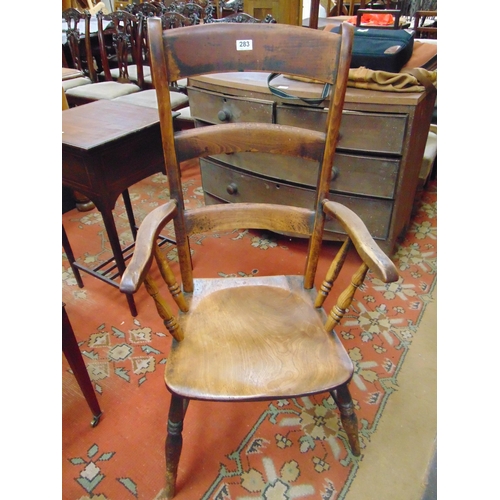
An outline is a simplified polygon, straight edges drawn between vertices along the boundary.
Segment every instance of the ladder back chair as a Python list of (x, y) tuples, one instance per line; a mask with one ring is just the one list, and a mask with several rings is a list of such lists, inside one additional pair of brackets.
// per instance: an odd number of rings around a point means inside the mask
[[(173, 498), (182, 444), (182, 426), (189, 399), (236, 402), (290, 398), (325, 392), (332, 395), (337, 404), (353, 455), (359, 455), (358, 426), (348, 385), (353, 374), (353, 363), (334, 331), (369, 269), (385, 283), (399, 279), (396, 268), (371, 237), (362, 221), (347, 207), (327, 199), (348, 77), (353, 37), (353, 25), (344, 24), (341, 34), (281, 24), (245, 23), (214, 23), (162, 31), (160, 19), (150, 19), (148, 28), (153, 79), (158, 97), (160, 124), (171, 200), (150, 212), (139, 228), (134, 254), (122, 278), (120, 291), (134, 294), (143, 283), (173, 339), (165, 371), (165, 383), (171, 394), (166, 443), (166, 498)], [(327, 127), (321, 132), (274, 124), (254, 123), (227, 123), (174, 132), (169, 88), (170, 82), (201, 74), (240, 71), (280, 72), (319, 80), (329, 85)], [(315, 204), (310, 209), (263, 203), (242, 203), (213, 205), (185, 210), (180, 172), (182, 162), (205, 156), (233, 152), (259, 152), (299, 157), (320, 162)], [(304, 275), (279, 275), (244, 278), (194, 278), (196, 265), (192, 266), (189, 235), (233, 229), (261, 229), (299, 235), (309, 240)], [(317, 293), (313, 290), (326, 217), (338, 218), (347, 235)], [(362, 262), (328, 316), (322, 307), (351, 247), (357, 250)], [(174, 223), (182, 288), (177, 282), (176, 273), (156, 244), (156, 237), (170, 220)], [(154, 259), (173, 298), (163, 298), (150, 270)], [(175, 313), (170, 305), (175, 303), (180, 311)]]

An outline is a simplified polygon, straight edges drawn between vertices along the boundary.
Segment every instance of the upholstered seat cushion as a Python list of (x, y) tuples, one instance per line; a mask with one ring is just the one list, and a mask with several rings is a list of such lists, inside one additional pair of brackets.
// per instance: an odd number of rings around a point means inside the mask
[[(431, 130), (429, 131), (421, 166), (419, 178), (425, 182), (428, 178), (432, 171), (433, 166), (437, 156), (437, 135), (432, 129), (432, 124), (431, 126)], [(437, 132), (437, 127), (435, 127), (436, 132)]]
[[(127, 67), (129, 79), (134, 82), (138, 80), (137, 71), (137, 66), (135, 65), (131, 65)], [(119, 70), (118, 68), (114, 68), (110, 70), (111, 75), (113, 79), (117, 79), (119, 76)], [(143, 66), (143, 74), (145, 78), (148, 77), (150, 78), (150, 68), (147, 66)], [(103, 72), (101, 72), (101, 76), (105, 76)]]
[(188, 79), (186, 78), (182, 79), (181, 79), (176, 82), (179, 87), (187, 87), (188, 81)]
[[(156, 94), (156, 90), (152, 89), (144, 90), (140, 92), (116, 98), (115, 100), (146, 107), (154, 108), (157, 109), (158, 107)], [(173, 110), (188, 104), (188, 96), (182, 93), (173, 91), (169, 93)]]
[(92, 82), (89, 78), (85, 77), (76, 77), (78, 78), (74, 78), (62, 81), (62, 86), (64, 90), (65, 91), (79, 86), (91, 84)]
[(85, 85), (70, 89), (65, 93), (69, 96), (95, 100), (106, 99), (110, 100), (122, 96), (132, 94), (141, 90), (139, 86), (135, 84), (124, 84), (116, 82), (98, 82), (91, 85)]
[[(187, 78), (176, 81), (176, 84), (179, 89), (185, 89), (187, 86), (188, 81)], [(152, 75), (149, 73), (144, 72), (144, 80), (145, 84), (152, 85)]]
[(194, 122), (193, 118), (191, 114), (190, 108), (191, 107), (187, 106), (178, 110), (179, 114), (174, 118), (178, 121), (180, 121), (186, 124)]

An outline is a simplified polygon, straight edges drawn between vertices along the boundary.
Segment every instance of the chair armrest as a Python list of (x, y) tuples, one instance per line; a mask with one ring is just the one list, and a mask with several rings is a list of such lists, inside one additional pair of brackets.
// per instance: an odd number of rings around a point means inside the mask
[(326, 214), (333, 217), (338, 220), (354, 245), (359, 255), (363, 261), (375, 274), (378, 278), (387, 283), (396, 281), (400, 278), (398, 272), (394, 264), (384, 252), (380, 248), (368, 231), (363, 221), (351, 210), (345, 206), (336, 202), (325, 200), (323, 202), (324, 210)]
[(166, 224), (173, 219), (177, 209), (177, 205), (175, 200), (170, 200), (169, 202), (157, 208), (148, 214), (143, 221), (140, 226), (137, 234), (133, 256), (122, 277), (120, 284), (120, 291), (124, 293), (132, 293), (136, 292), (144, 280), (149, 270), (153, 259), (155, 248), (155, 243)]

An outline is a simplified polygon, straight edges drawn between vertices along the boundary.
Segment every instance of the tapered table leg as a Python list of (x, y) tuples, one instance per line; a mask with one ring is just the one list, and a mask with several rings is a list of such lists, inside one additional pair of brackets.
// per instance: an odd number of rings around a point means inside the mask
[(91, 424), (94, 428), (99, 422), (102, 412), (95, 393), (78, 345), (74, 332), (63, 304), (62, 313), (62, 346), (63, 352), (73, 372), (81, 390), (94, 417)]

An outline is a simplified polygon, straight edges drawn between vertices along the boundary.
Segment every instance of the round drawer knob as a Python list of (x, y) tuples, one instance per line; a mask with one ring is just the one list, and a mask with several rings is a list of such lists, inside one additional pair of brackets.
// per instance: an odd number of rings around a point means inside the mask
[(332, 166), (332, 175), (331, 179), (332, 181), (336, 179), (338, 176), (340, 172), (338, 167), (334, 166), (333, 168)]
[(233, 183), (230, 183), (227, 187), (226, 189), (229, 195), (234, 195), (238, 193), (238, 188), (237, 184)]
[(219, 120), (223, 122), (226, 121), (228, 121), (231, 117), (230, 113), (228, 111), (224, 110), (220, 110), (217, 115)]

